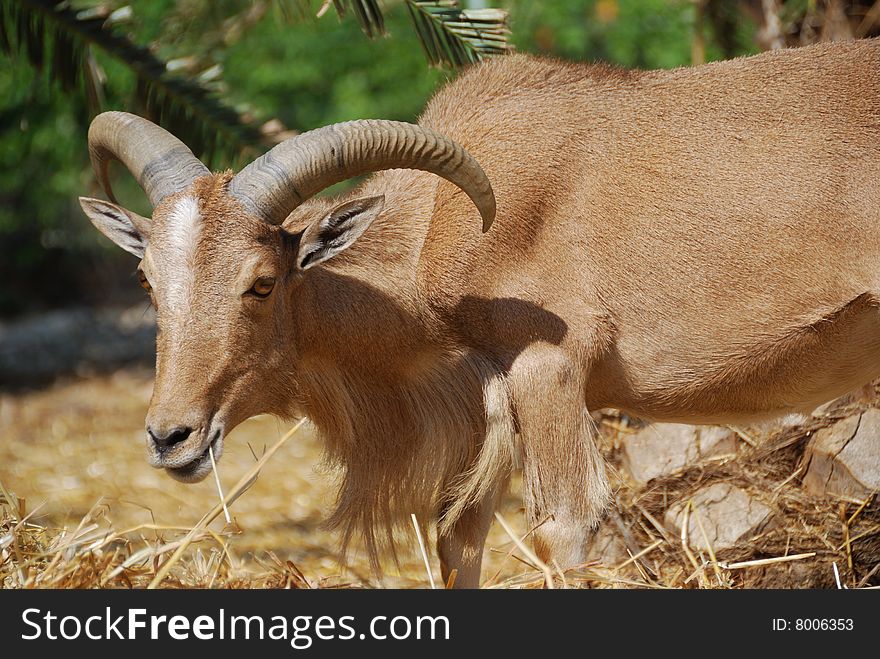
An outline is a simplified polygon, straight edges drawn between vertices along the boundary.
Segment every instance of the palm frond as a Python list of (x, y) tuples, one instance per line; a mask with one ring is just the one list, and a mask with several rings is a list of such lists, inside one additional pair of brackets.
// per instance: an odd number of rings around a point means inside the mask
[[(513, 49), (509, 41), (508, 13), (500, 9), (462, 9), (456, 0), (405, 0), (417, 34), (429, 62), (433, 65), (458, 67), (481, 60), (486, 57), (506, 53)], [(332, 5), (340, 17), (344, 17), (349, 10), (355, 15), (364, 33), (369, 37), (385, 34), (384, 21), (381, 8), (376, 0), (325, 0), (320, 12), (319, 17)]]
[(461, 9), (457, 0), (405, 0), (428, 61), (433, 65), (446, 65), (457, 67), (482, 60), (487, 57), (504, 54), (513, 49), (509, 41), (508, 13), (500, 9)]
[(377, 0), (333, 0), (333, 6), (339, 16), (344, 17), (348, 8), (350, 9), (358, 21), (362, 30), (369, 38), (373, 38), (377, 36), (385, 35), (384, 17)]
[(126, 66), (136, 77), (136, 109), (185, 141), (195, 153), (210, 163), (220, 154), (230, 158), (261, 143), (262, 135), (258, 127), (247, 122), (238, 112), (226, 105), (207, 87), (197, 81), (170, 73), (165, 62), (147, 49), (134, 43), (116, 31), (108, 11), (100, 7), (77, 11), (67, 0), (3, 0), (0, 12), (0, 48), (8, 54), (24, 56), (37, 70), (47, 70), (51, 78), (58, 81), (63, 90), (72, 91), (82, 84), (93, 114), (102, 108), (102, 88), (98, 68), (91, 54), (91, 47), (97, 47)]

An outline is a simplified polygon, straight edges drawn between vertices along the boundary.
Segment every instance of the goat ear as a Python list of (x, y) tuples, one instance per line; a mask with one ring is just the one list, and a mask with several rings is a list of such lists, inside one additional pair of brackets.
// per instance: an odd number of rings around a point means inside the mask
[(80, 197), (79, 201), (83, 210), (95, 227), (118, 246), (140, 258), (143, 257), (149, 235), (150, 220), (110, 202), (92, 198)]
[(381, 212), (384, 206), (384, 195), (361, 198), (344, 203), (336, 207), (321, 219), (310, 224), (301, 234), (296, 262), (302, 271), (329, 259), (351, 246), (364, 232)]

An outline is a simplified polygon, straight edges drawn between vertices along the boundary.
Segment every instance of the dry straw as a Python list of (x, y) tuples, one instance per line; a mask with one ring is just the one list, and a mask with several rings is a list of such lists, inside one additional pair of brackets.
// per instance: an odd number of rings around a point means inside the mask
[[(744, 430), (737, 457), (694, 465), (678, 473), (639, 487), (616, 475), (616, 511), (607, 527), (625, 555), (607, 560), (600, 554), (582, 565), (567, 569), (540, 561), (528, 544), (536, 527), (519, 535), (501, 514), (490, 536), (485, 588), (550, 588), (555, 587), (634, 588), (838, 587), (867, 588), (880, 585), (880, 508), (876, 496), (854, 501), (816, 497), (805, 492), (799, 483), (808, 466), (803, 459), (804, 447), (816, 430), (842, 417), (829, 416), (801, 427), (784, 429), (770, 434)], [(299, 423), (267, 450), (233, 487), (224, 492), (214, 466), (219, 499), (194, 527), (183, 527), (149, 523), (113, 530), (108, 503), (99, 500), (76, 525), (52, 529), (39, 521), (39, 507), (29, 511), (26, 502), (0, 481), (0, 587), (54, 588), (209, 587), (243, 588), (260, 587), (305, 588), (328, 585), (366, 585), (377, 582), (356, 559), (348, 566), (357, 576), (353, 583), (306, 577), (295, 564), (265, 551), (246, 562), (234, 554), (232, 537), (236, 529), (231, 506), (253, 483), (269, 459), (302, 427)], [(713, 544), (704, 512), (692, 504), (699, 489), (718, 482), (730, 483), (773, 508), (773, 522), (739, 545), (721, 550)], [(410, 564), (412, 577), (400, 576), (395, 585), (423, 588), (426, 575), (433, 588), (439, 586), (430, 569), (428, 541), (418, 520), (412, 518), (417, 561)], [(615, 437), (631, 430), (623, 418), (613, 417), (604, 427), (606, 457), (619, 466)], [(665, 523), (666, 512), (674, 502), (683, 502), (680, 531), (672, 533)], [(226, 518), (226, 528), (219, 532), (208, 527), (220, 514)], [(503, 509), (519, 511), (520, 500), (508, 495)], [(444, 585), (454, 586), (455, 574)]]
[(416, 515), (411, 512), (411, 521), (414, 528), (424, 565), (429, 581), (431, 589), (436, 589), (436, 586), (430, 564), (423, 535), (420, 528)]
[[(108, 506), (99, 500), (73, 529), (51, 529), (31, 521), (39, 509), (27, 513), (25, 500), (17, 497), (0, 482), (0, 586), (26, 588), (41, 587), (58, 588), (164, 586), (210, 587), (221, 581), (227, 587), (238, 587), (234, 576), (236, 561), (229, 550), (228, 541), (236, 526), (227, 510), (257, 479), (262, 468), (275, 452), (303, 426), (302, 420), (270, 447), (229, 491), (196, 525), (190, 528), (155, 524), (142, 524), (116, 532), (109, 525)], [(249, 587), (271, 586), (309, 587), (309, 583), (293, 566), (280, 563), (274, 571), (250, 576)], [(227, 514), (227, 527), (221, 534), (207, 527), (222, 511)], [(200, 549), (188, 552), (191, 546), (207, 539), (215, 544), (207, 559)], [(164, 541), (160, 538), (164, 533), (185, 533), (179, 540)], [(150, 530), (160, 536), (154, 543), (142, 535)], [(173, 568), (180, 568), (173, 577)]]
[(206, 529), (213, 520), (247, 490), (256, 481), (262, 468), (281, 446), (293, 436), (302, 426), (306, 422), (303, 418), (263, 454), (260, 458), (239, 480), (225, 497), (221, 495), (220, 502), (207, 513), (202, 518), (189, 532), (184, 538), (169, 559), (164, 563), (150, 583), (147, 589), (153, 589), (158, 587), (195, 538), (198, 533)]

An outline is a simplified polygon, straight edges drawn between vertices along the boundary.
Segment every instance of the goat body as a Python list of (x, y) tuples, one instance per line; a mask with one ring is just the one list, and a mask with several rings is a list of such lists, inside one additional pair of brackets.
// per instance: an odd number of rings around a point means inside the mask
[[(295, 277), (295, 290), (261, 327), (272, 339), (258, 350), (275, 371), (261, 371), (261, 392), (249, 391), (248, 411), (310, 416), (345, 471), (334, 521), (349, 535), (360, 527), (374, 557), (409, 513), (439, 518), (438, 547), (445, 575), (456, 567), (460, 586), (477, 586), (483, 545), (499, 494), (516, 462), (523, 463), (525, 505), (539, 555), (567, 567), (584, 561), (588, 535), (609, 497), (589, 411), (612, 406), (642, 418), (693, 423), (730, 423), (808, 411), (880, 375), (880, 318), (877, 301), (880, 254), (880, 40), (818, 45), (672, 71), (629, 71), (515, 55), (475, 66), (435, 95), (419, 123), (465, 147), (486, 172), (497, 200), (497, 219), (490, 233), (480, 234), (477, 212), (457, 186), (424, 172), (396, 168), (376, 174), (342, 201), (384, 198), (384, 205), (351, 249)], [(241, 231), (242, 208), (224, 196), (228, 179), (216, 175), (193, 184), (207, 235), (223, 248)], [(287, 236), (309, 236), (316, 218), (332, 215), (340, 200), (317, 199), (300, 204), (280, 226)], [(154, 213), (153, 224), (165, 222), (171, 202)], [(243, 348), (219, 350), (240, 360)], [(171, 365), (158, 376), (175, 379)]]

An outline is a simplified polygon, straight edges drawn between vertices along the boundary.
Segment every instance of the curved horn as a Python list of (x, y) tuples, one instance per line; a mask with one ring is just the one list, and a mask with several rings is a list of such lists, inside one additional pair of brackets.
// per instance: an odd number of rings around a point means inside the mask
[(153, 207), (157, 206), (164, 198), (187, 187), (196, 178), (210, 174), (209, 170), (197, 159), (186, 145), (167, 131), (150, 121), (129, 113), (112, 111), (97, 115), (90, 125), (88, 137), (89, 153), (93, 169), (99, 182), (111, 201), (115, 201), (108, 175), (109, 162), (117, 159), (129, 169), (147, 195)]
[(496, 205), (490, 182), (479, 164), (462, 146), (428, 128), (401, 122), (378, 120), (359, 120), (326, 126), (286, 140), (247, 166), (231, 181), (229, 189), (249, 210), (272, 224), (280, 224), (292, 210), (317, 193), (333, 184), (366, 173), (389, 169), (417, 169), (433, 173), (450, 181), (467, 193), (481, 213), (484, 233), (490, 227), (495, 215)]

